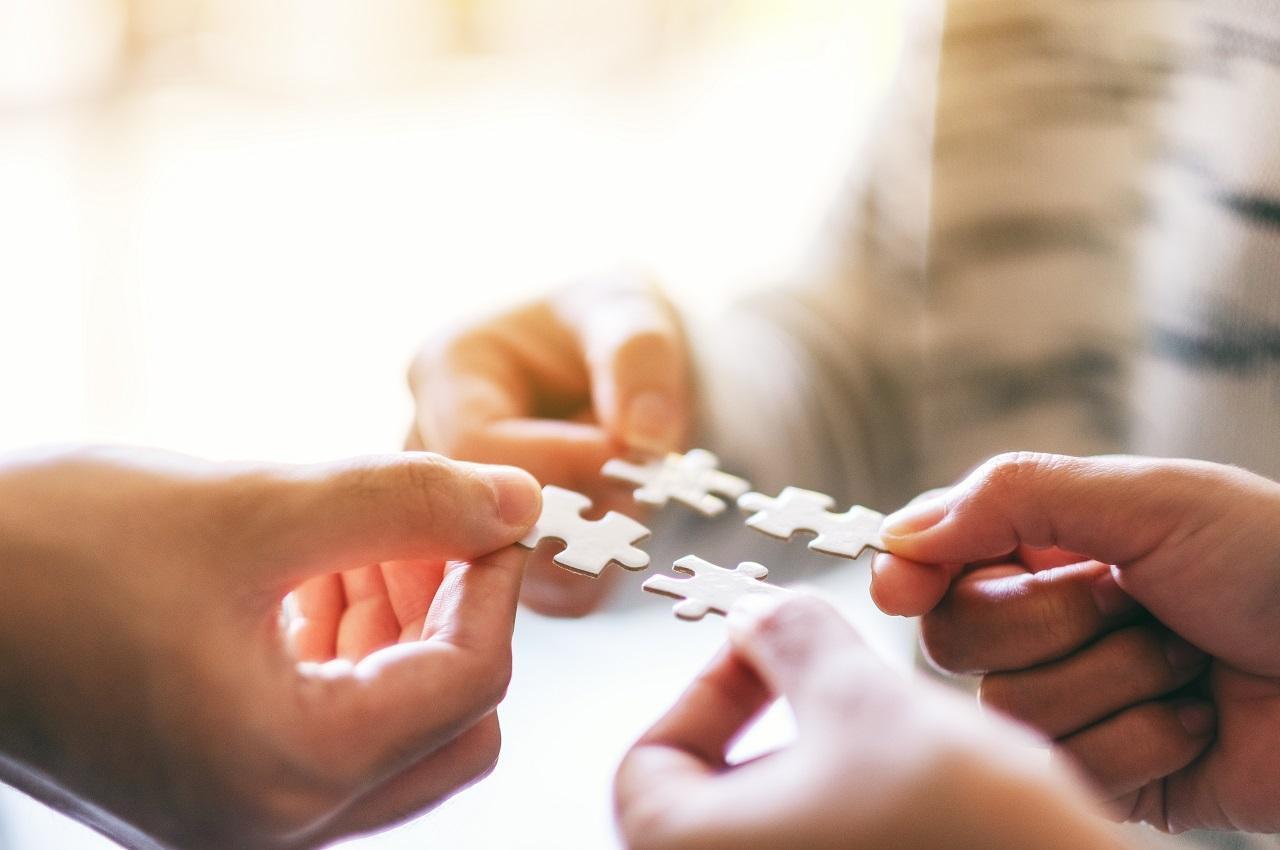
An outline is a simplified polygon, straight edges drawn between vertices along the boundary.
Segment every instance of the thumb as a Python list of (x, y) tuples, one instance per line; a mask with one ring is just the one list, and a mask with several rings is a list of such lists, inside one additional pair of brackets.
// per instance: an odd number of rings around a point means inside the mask
[(1011, 555), (1019, 545), (1041, 548), (1055, 546), (1104, 563), (1127, 564), (1147, 556), (1177, 533), (1202, 526), (1222, 509), (1222, 499), (1238, 488), (1242, 471), (1205, 462), (1115, 456), (1083, 458), (1031, 453), (997, 455), (948, 492), (913, 504), (886, 518), (881, 529), (886, 548), (895, 555), (925, 563), (969, 563)]
[(1274, 517), (1280, 516), (1280, 484), (1237, 468), (1197, 461), (1120, 457), (1078, 458), (1033, 454), (999, 456), (981, 467), (944, 497), (911, 507), (886, 519), (881, 534), (887, 548), (902, 558), (933, 564), (973, 563), (1010, 554), (1020, 543), (1040, 548), (1054, 546), (1114, 566), (1114, 582), (1172, 630), (1205, 651), (1252, 672), (1280, 675), (1280, 642), (1273, 625), (1280, 613), (1280, 572), (1273, 566), (1280, 546)]
[(457, 462), (435, 454), (412, 452), (356, 458), (336, 463), (288, 468), (267, 475), (255, 498), (242, 499), (255, 514), (256, 538), (268, 541), (265, 558), (281, 568), (277, 577), (291, 583), (313, 575), (384, 561), (417, 559), (468, 560), (515, 543), (535, 521), (542, 505), (538, 482), (520, 468)]
[(757, 594), (747, 595), (735, 605), (728, 617), (729, 640), (736, 652), (743, 657), (772, 692), (786, 697), (799, 721), (847, 710), (849, 703), (841, 698), (845, 693), (852, 697), (865, 692), (868, 681), (882, 679), (889, 671), (856, 631), (833, 606), (813, 595), (797, 593), (780, 599)]
[(580, 343), (589, 373), (593, 409), (601, 424), (612, 437), (632, 449), (660, 453), (678, 449), (689, 426), (688, 359), (683, 335), (672, 307), (647, 279), (632, 274), (569, 289), (555, 301), (557, 312)]

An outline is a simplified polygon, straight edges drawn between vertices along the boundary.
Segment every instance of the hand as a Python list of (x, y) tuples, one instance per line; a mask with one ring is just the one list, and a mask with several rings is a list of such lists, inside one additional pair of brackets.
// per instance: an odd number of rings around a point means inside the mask
[[(320, 466), (228, 466), (155, 452), (82, 450), (0, 458), (0, 567), (5, 593), (0, 620), (0, 778), (133, 847), (309, 847), (388, 825), (433, 806), (489, 771), (501, 740), (494, 710), (509, 680), (511, 632), (525, 553), (508, 547), (529, 527), (541, 506), (536, 482), (519, 470), (458, 464), (424, 453), (367, 458)], [(369, 641), (326, 663), (299, 663), (287, 653), (280, 629), (280, 601), (301, 580), (353, 566), (412, 560), (417, 609), (400, 613), (416, 627), (393, 639)], [(333, 659), (338, 636), (303, 621), (292, 637), (311, 646), (311, 657)]]
[[(1075, 783), (1028, 747), (1031, 738), (1011, 724), (985, 717), (959, 696), (931, 683), (903, 678), (885, 668), (834, 609), (813, 597), (798, 596), (766, 611), (735, 610), (730, 616), (730, 646), (694, 682), (676, 704), (632, 749), (619, 767), (615, 795), (620, 830), (628, 846), (638, 848), (883, 848), (944, 846), (954, 848), (1104, 848), (1117, 846), (1091, 811)], [(792, 746), (742, 764), (729, 765), (725, 758), (731, 742), (776, 695), (785, 695), (794, 713), (799, 736)]]
[(880, 556), (874, 568), (877, 598), (890, 613), (927, 614), (922, 625), (926, 651), (944, 669), (984, 674), (982, 700), (1056, 737), (1061, 752), (1081, 764), (1120, 818), (1147, 821), (1171, 832), (1200, 827), (1267, 832), (1280, 831), (1280, 539), (1280, 485), (1239, 469), (1200, 462), (1114, 457), (1088, 459), (1024, 454), (996, 457), (947, 494), (926, 499), (887, 519), (882, 533), (892, 555)]
[[(631, 487), (605, 481), (599, 473), (606, 460), (632, 449), (658, 453), (679, 449), (690, 429), (688, 354), (674, 310), (651, 284), (630, 276), (570, 288), (553, 296), (429, 339), (410, 369), (410, 383), (417, 405), (416, 422), (409, 438), (409, 448), (426, 448), (466, 460), (514, 465), (528, 470), (541, 481), (583, 492), (594, 499), (596, 511), (616, 510), (636, 513)], [(522, 600), (536, 611), (561, 616), (580, 616), (593, 610), (607, 593), (614, 570), (592, 582), (554, 566), (543, 552), (530, 561)]]

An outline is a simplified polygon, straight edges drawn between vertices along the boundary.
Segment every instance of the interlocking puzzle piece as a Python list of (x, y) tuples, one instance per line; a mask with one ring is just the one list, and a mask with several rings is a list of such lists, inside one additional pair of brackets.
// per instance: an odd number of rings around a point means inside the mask
[(752, 593), (788, 594), (792, 591), (762, 581), (768, 574), (768, 569), (759, 563), (743, 561), (733, 571), (716, 565), (696, 556), (688, 555), (675, 562), (673, 568), (678, 572), (688, 574), (692, 578), (682, 579), (667, 575), (656, 575), (646, 580), (642, 586), (644, 590), (682, 600), (673, 607), (673, 614), (687, 620), (698, 620), (710, 612), (725, 614), (739, 598)]
[(854, 506), (844, 513), (834, 513), (835, 501), (823, 493), (787, 486), (778, 497), (772, 498), (757, 492), (748, 493), (739, 498), (738, 505), (744, 511), (755, 512), (746, 521), (747, 525), (766, 534), (786, 540), (801, 530), (817, 535), (808, 545), (815, 551), (856, 559), (867, 546), (884, 552), (884, 545), (878, 532), (884, 515), (861, 506)]
[(735, 499), (747, 492), (750, 486), (746, 480), (718, 470), (719, 460), (713, 453), (699, 448), (685, 454), (673, 453), (640, 465), (618, 459), (609, 460), (602, 469), (603, 475), (639, 485), (633, 494), (638, 502), (657, 507), (665, 506), (670, 499), (680, 502), (708, 516), (716, 516), (725, 510), (726, 502), (715, 494)]
[(630, 517), (611, 511), (599, 520), (586, 520), (581, 513), (592, 506), (592, 502), (586, 495), (549, 485), (543, 488), (543, 507), (539, 520), (518, 544), (531, 549), (544, 539), (562, 540), (566, 547), (552, 558), (560, 566), (581, 574), (598, 577), (610, 562), (615, 562), (630, 570), (644, 569), (651, 562), (648, 554), (632, 545), (650, 535), (649, 529)]

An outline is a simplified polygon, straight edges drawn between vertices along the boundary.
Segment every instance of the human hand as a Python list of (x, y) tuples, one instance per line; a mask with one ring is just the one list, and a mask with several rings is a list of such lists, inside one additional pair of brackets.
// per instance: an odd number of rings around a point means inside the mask
[[(500, 738), (495, 710), (510, 676), (510, 639), (525, 553), (508, 547), (532, 524), (540, 505), (537, 483), (519, 470), (460, 464), (422, 453), (373, 457), (315, 466), (218, 465), (158, 452), (80, 449), (0, 458), (0, 569), (6, 593), (0, 623), (0, 778), (131, 847), (310, 847), (389, 825), (435, 805), (485, 774), (496, 760)], [(402, 613), (414, 625), (399, 645), (385, 639), (344, 647), (341, 660), (301, 664), (287, 652), (281, 630), (280, 601), (301, 580), (361, 565), (413, 562), (418, 610)], [(312, 657), (333, 659), (342, 637), (300, 620), (292, 637), (312, 647)]]
[[(704, 670), (668, 713), (628, 753), (617, 772), (615, 800), (620, 831), (628, 847), (645, 848), (864, 848), (931, 847), (970, 848), (1104, 848), (1117, 846), (1085, 801), (1079, 786), (1028, 746), (1033, 741), (1019, 727), (980, 713), (959, 696), (934, 684), (888, 671), (833, 608), (813, 597), (797, 596), (766, 610), (737, 609), (729, 616), (730, 647)], [(732, 742), (777, 693), (790, 701), (799, 735), (788, 748), (732, 766), (725, 759)]]
[(924, 614), (922, 637), (926, 652), (945, 670), (984, 674), (982, 700), (1056, 737), (1060, 751), (1084, 767), (1117, 816), (1175, 831), (1201, 827), (1266, 832), (1280, 831), (1280, 555), (1280, 485), (1236, 468), (1192, 461), (1113, 457), (1085, 459), (1021, 453), (997, 457), (946, 493), (922, 500), (887, 519), (882, 534), (892, 554), (879, 556), (874, 567), (877, 600), (889, 613)]
[[(689, 364), (684, 339), (673, 308), (651, 283), (635, 277), (620, 277), (569, 288), (549, 297), (428, 339), (410, 367), (410, 381), (418, 412), (407, 444), (471, 461), (508, 464), (527, 469), (543, 483), (563, 486), (591, 496), (596, 511), (636, 512), (631, 487), (608, 482), (599, 473), (606, 460), (632, 449), (658, 453), (679, 449), (690, 429)], [(596, 608), (615, 575), (613, 570), (592, 582), (557, 567), (543, 551), (530, 560), (522, 599), (533, 610), (560, 616), (580, 616)]]

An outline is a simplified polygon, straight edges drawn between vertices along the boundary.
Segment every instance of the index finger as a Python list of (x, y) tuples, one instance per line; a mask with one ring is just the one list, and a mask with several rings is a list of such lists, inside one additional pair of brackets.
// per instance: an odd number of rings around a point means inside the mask
[(422, 441), (431, 448), (456, 455), (471, 435), (483, 431), (489, 424), (510, 419), (541, 416), (543, 407), (559, 407), (570, 413), (585, 405), (589, 392), (588, 375), (575, 339), (544, 302), (534, 302), (460, 331), (449, 332), (427, 343), (411, 363), (408, 378), (416, 403), (417, 430)]
[(656, 806), (654, 792), (661, 789), (664, 794), (679, 794), (689, 781), (707, 777), (725, 766), (725, 758), (732, 743), (754, 718), (772, 702), (772, 694), (757, 675), (727, 647), (702, 671), (664, 716), (640, 738), (623, 760), (618, 770), (615, 785), (615, 803), (621, 821), (639, 816), (635, 810), (643, 800)]

